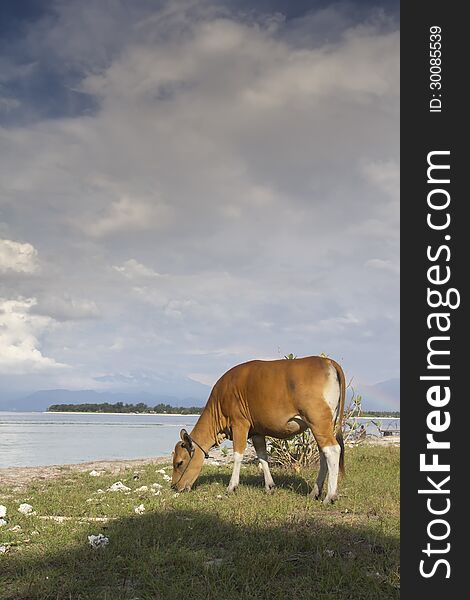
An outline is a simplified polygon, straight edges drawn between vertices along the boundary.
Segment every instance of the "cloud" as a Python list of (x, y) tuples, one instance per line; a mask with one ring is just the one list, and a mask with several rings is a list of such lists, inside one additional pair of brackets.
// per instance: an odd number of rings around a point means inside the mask
[(168, 207), (151, 200), (146, 202), (135, 198), (123, 197), (116, 201), (112, 201), (110, 205), (103, 211), (78, 223), (85, 233), (97, 238), (123, 232), (153, 229), (167, 223), (170, 215), (170, 210)]
[(329, 335), (334, 335), (338, 333), (343, 334), (347, 329), (352, 327), (356, 328), (362, 324), (362, 320), (349, 313), (344, 315), (335, 316), (320, 320), (314, 324), (306, 327), (306, 330), (310, 333), (316, 333), (323, 332)]
[(370, 259), (364, 264), (368, 268), (379, 270), (388, 271), (397, 274), (399, 273), (399, 265), (396, 264), (388, 260), (384, 260), (376, 258)]
[(33, 314), (48, 316), (57, 321), (71, 321), (93, 319), (100, 317), (100, 312), (98, 306), (94, 301), (72, 298), (66, 295), (61, 297), (57, 296), (46, 296), (37, 301), (32, 307)]
[(15, 300), (0, 299), (0, 372), (10, 374), (28, 374), (39, 371), (61, 369), (67, 366), (57, 362), (53, 359), (43, 355), (40, 350), (38, 337), (51, 325), (51, 319), (47, 317), (32, 315), (31, 308), (35, 306), (36, 302), (35, 298), (19, 298)]
[(7, 113), (16, 109), (21, 105), (21, 102), (15, 98), (4, 97), (0, 97), (0, 111), (4, 111), (7, 112)]
[(399, 189), (400, 178), (399, 165), (393, 160), (379, 162), (373, 161), (364, 165), (363, 169), (365, 177), (374, 185), (386, 194), (389, 195), (392, 200), (396, 200)]
[[(235, 5), (208, 2), (128, 3), (117, 1), (105, 6), (86, 0), (82, 3), (60, 2), (9, 48), (7, 79), (42, 82), (49, 94), (31, 93), (14, 112), (23, 116), (0, 131), (3, 173), (0, 183), (5, 238), (30, 241), (30, 258), (19, 262), (19, 250), (0, 245), (0, 265), (16, 264), (15, 276), (0, 284), (3, 298), (37, 298), (27, 312), (29, 318), (48, 318), (47, 355), (74, 368), (60, 373), (61, 381), (91, 381), (103, 373), (142, 371), (185, 377), (189, 373), (218, 375), (235, 363), (261, 356), (274, 358), (290, 352), (301, 355), (325, 352), (340, 359), (355, 377), (377, 382), (398, 374), (398, 289), (396, 273), (399, 245), (398, 181), (399, 33), (394, 16), (357, 5), (335, 4), (294, 17), (238, 11)], [(47, 104), (65, 88), (71, 93), (67, 107)], [(27, 78), (11, 64), (29, 64)]]
[(156, 272), (152, 269), (133, 259), (130, 259), (125, 261), (122, 265), (118, 266), (113, 266), (113, 269), (120, 273), (129, 279), (140, 278), (152, 278), (159, 277), (163, 276)]
[(34, 273), (38, 268), (38, 252), (30, 243), (21, 243), (5, 239), (0, 239), (0, 273), (12, 272), (19, 273)]

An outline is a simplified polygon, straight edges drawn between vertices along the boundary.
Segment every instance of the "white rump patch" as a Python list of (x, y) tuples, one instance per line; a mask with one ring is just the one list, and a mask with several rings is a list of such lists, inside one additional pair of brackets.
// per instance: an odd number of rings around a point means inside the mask
[(330, 407), (332, 414), (333, 420), (336, 420), (338, 413), (340, 397), (340, 385), (338, 379), (337, 372), (333, 365), (330, 364), (328, 378), (324, 390), (323, 395), (325, 400)]

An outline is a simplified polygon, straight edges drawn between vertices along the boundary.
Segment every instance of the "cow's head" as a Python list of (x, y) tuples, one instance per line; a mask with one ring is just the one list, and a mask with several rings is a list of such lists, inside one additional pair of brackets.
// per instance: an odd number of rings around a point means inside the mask
[(171, 487), (179, 492), (185, 491), (189, 491), (200, 473), (204, 459), (204, 455), (200, 448), (194, 445), (192, 439), (185, 429), (182, 429), (180, 433), (181, 440), (176, 445), (173, 454), (173, 470)]

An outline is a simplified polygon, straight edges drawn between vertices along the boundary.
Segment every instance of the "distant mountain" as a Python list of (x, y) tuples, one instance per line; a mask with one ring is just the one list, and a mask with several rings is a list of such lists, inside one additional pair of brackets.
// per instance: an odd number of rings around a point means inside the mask
[(140, 372), (133, 372), (125, 375), (120, 373), (97, 377), (95, 379), (100, 385), (105, 384), (108, 392), (125, 393), (137, 393), (135, 394), (148, 393), (157, 396), (169, 396), (177, 398), (199, 398), (206, 401), (210, 391), (210, 387), (188, 377), (168, 374), (159, 376), (152, 373)]
[(172, 373), (157, 374), (144, 371), (134, 371), (124, 374), (118, 372), (95, 378), (96, 384), (92, 381), (87, 389), (74, 390), (66, 389), (59, 389), (53, 385), (48, 388), (42, 387), (27, 387), (23, 381), (6, 381), (3, 377), (0, 392), (0, 410), (27, 411), (42, 411), (52, 404), (66, 403), (70, 404), (93, 403), (112, 403), (121, 402), (131, 404), (142, 402), (150, 406), (154, 406), (161, 403), (184, 407), (205, 405), (212, 388), (187, 376), (182, 376)]
[[(146, 391), (130, 391), (126, 392), (114, 391), (76, 390), (58, 389), (37, 391), (26, 395), (13, 394), (6, 396), (2, 394), (0, 400), (0, 410), (29, 411), (44, 411), (52, 404), (113, 403), (120, 402), (134, 404), (141, 402), (151, 406), (161, 403), (168, 404), (172, 406), (204, 406), (210, 393), (210, 387), (188, 379), (178, 386), (163, 386), (160, 392)], [(400, 411), (400, 380), (396, 378), (380, 382), (374, 385), (355, 385), (355, 392), (363, 396), (363, 406), (365, 410)], [(174, 389), (174, 393), (171, 393), (170, 389)]]
[(400, 378), (394, 378), (368, 386), (363, 386), (359, 385), (355, 386), (356, 393), (362, 395), (363, 399), (363, 408), (366, 410), (377, 411), (381, 410), (386, 411), (400, 411)]
[(173, 406), (182, 406), (187, 407), (204, 405), (211, 389), (207, 387), (207, 393), (205, 397), (191, 397), (179, 398), (175, 396), (167, 395), (155, 394), (147, 392), (135, 392), (129, 393), (88, 390), (70, 390), (62, 389), (38, 391), (19, 399), (10, 402), (1, 408), (17, 411), (45, 411), (52, 404), (64, 404), (101, 403), (115, 403), (120, 402), (132, 404), (136, 404), (142, 402), (150, 406), (154, 406), (161, 403)]
[(159, 375), (141, 371), (124, 374), (117, 373), (95, 378), (97, 390), (92, 383), (89, 389), (74, 390), (64, 389), (35, 389), (11, 390), (4, 389), (0, 390), (0, 410), (27, 411), (44, 411), (52, 404), (113, 403), (121, 402), (131, 404), (145, 403), (149, 406), (160, 404), (185, 407), (205, 405), (211, 391), (210, 387), (190, 378), (173, 374), (165, 374)]

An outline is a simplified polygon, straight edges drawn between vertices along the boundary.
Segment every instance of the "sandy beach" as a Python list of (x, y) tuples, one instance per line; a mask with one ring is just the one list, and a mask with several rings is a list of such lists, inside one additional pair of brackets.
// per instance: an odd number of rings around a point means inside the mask
[[(121, 472), (134, 469), (136, 470), (145, 465), (152, 464), (162, 464), (171, 462), (171, 454), (163, 456), (137, 459), (123, 460), (100, 460), (75, 464), (41, 466), (27, 467), (12, 467), (0, 469), (0, 493), (3, 485), (10, 487), (12, 485), (18, 488), (23, 487), (34, 480), (48, 480), (60, 477), (69, 472), (88, 472), (94, 470), (117, 474)], [(231, 462), (232, 458), (231, 450), (226, 457), (219, 448), (214, 448), (209, 453), (210, 458), (207, 460), (207, 464)], [(245, 454), (244, 461), (249, 462), (253, 460), (255, 456), (254, 450), (250, 447), (248, 447)]]

